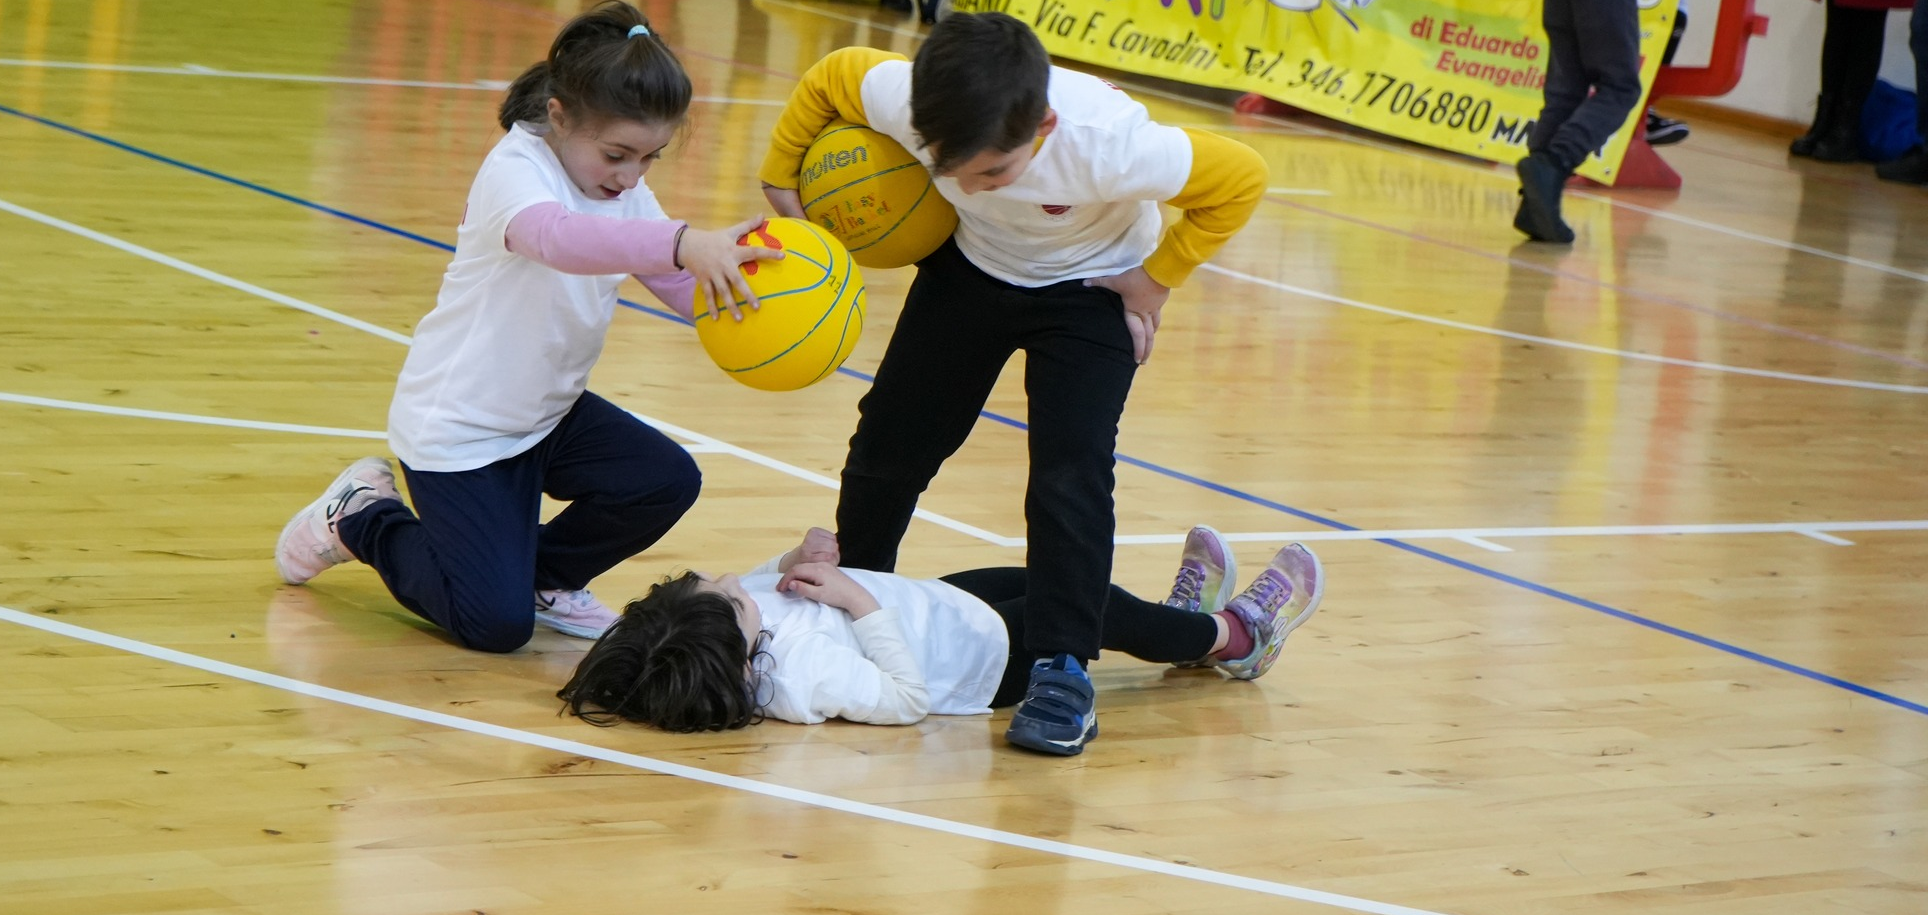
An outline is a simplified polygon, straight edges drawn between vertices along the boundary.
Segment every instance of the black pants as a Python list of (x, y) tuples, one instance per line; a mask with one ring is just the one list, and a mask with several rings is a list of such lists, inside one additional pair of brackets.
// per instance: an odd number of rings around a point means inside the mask
[(1822, 93), (1837, 98), (1853, 116), (1857, 131), (1861, 108), (1877, 81), (1885, 40), (1887, 9), (1846, 7), (1828, 1), (1825, 10), (1825, 21), (1820, 68), (1820, 88)]
[(1029, 469), (1025, 501), (1029, 578), (1024, 647), (1038, 657), (1066, 652), (1087, 661), (1097, 656), (1112, 559), (1115, 523), (1112, 498), (1117, 427), (1136, 367), (1119, 296), (1074, 280), (1036, 289), (1013, 286), (982, 273), (949, 241), (920, 265), (872, 387), (860, 403), (860, 418), (846, 457), (836, 521), (844, 566), (894, 572), (899, 546), (919, 497), (941, 466), (967, 439), (1002, 367), (1017, 349), (1026, 351)]
[(1671, 65), (1681, 41), (1688, 26), (1689, 18), (1688, 13), (1683, 10), (1677, 10), (1674, 22), (1671, 28), (1668, 42), (1662, 55), (1662, 66)]
[[(1181, 610), (1143, 600), (1115, 585), (1109, 585), (1102, 626), (1102, 648), (1124, 652), (1142, 660), (1161, 663), (1196, 660), (1209, 653), (1217, 637), (1217, 625), (1209, 615)], [(1010, 637), (1011, 653), (991, 706), (997, 708), (1017, 704), (1025, 695), (1034, 654), (1022, 649), (1027, 629), (1029, 576), (1024, 568), (990, 568), (945, 575), (942, 580), (987, 602), (1003, 619)]]
[(1528, 139), (1528, 151), (1543, 154), (1570, 173), (1621, 127), (1641, 97), (1638, 13), (1635, 0), (1545, 0), (1542, 14), (1549, 50), (1543, 108)]
[(1928, 140), (1928, 0), (1916, 0), (1911, 16), (1909, 43), (1915, 66), (1918, 115), (1917, 130), (1924, 138)]
[[(351, 553), (377, 570), (398, 603), (451, 633), (464, 647), (503, 653), (521, 647), (533, 634), (534, 591), (583, 589), (594, 577), (652, 545), (693, 505), (700, 487), (700, 473), (687, 451), (662, 434), (594, 394), (584, 393), (555, 430), (527, 452), (468, 472), (423, 472), (403, 465), (415, 511), (397, 501), (381, 501), (342, 521), (338, 532)], [(542, 494), (573, 503), (546, 524), (538, 524)]]

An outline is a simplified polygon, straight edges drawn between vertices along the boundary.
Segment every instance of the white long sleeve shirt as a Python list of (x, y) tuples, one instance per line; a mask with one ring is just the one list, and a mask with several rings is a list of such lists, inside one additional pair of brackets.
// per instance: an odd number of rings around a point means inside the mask
[(1009, 638), (1002, 619), (984, 601), (943, 582), (854, 569), (843, 570), (878, 599), (881, 609), (854, 622), (845, 611), (814, 600), (774, 590), (780, 577), (773, 561), (741, 578), (742, 586), (757, 603), (765, 629), (771, 633), (764, 670), (763, 711), (769, 717), (801, 724), (818, 724), (832, 717), (870, 724), (910, 724), (930, 714), (951, 715), (987, 714), (1009, 655)]

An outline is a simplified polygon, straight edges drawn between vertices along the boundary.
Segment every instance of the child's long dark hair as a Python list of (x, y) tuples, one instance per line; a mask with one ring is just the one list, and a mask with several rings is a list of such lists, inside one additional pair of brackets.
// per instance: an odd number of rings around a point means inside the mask
[[(619, 117), (649, 124), (681, 121), (692, 97), (691, 83), (677, 58), (634, 6), (620, 0), (610, 0), (572, 19), (557, 35), (546, 59), (531, 66), (511, 84), (497, 116), (506, 131), (519, 121), (547, 121), (547, 100), (555, 97), (574, 118), (595, 122)], [(651, 30), (646, 34), (630, 35), (638, 25)]]
[(745, 642), (734, 600), (714, 591), (700, 590), (702, 581), (692, 572), (655, 584), (645, 597), (629, 602), (620, 618), (592, 646), (565, 687), (557, 694), (571, 713), (594, 725), (607, 727), (626, 720), (674, 732), (735, 729), (761, 721), (756, 680), (747, 673), (757, 656), (767, 655), (760, 640), (754, 653)]

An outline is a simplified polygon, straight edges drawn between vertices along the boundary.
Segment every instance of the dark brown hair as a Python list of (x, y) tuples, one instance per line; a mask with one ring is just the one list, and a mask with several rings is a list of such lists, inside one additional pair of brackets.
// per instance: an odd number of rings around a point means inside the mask
[(652, 586), (647, 595), (628, 604), (620, 618), (593, 645), (559, 694), (567, 711), (592, 724), (607, 727), (625, 720), (675, 732), (736, 729), (761, 721), (757, 694), (760, 676), (748, 674), (752, 660), (766, 655), (767, 631), (753, 653), (738, 622), (736, 602), (719, 592), (701, 589), (702, 581), (691, 571)]
[(985, 150), (1009, 152), (1034, 139), (1048, 109), (1050, 60), (1040, 40), (1022, 21), (1001, 13), (957, 14), (938, 21), (913, 61), (911, 126), (934, 155), (934, 170), (947, 173)]
[[(653, 124), (680, 121), (688, 110), (693, 87), (677, 58), (639, 10), (622, 0), (609, 0), (569, 21), (557, 35), (545, 60), (536, 63), (513, 81), (498, 112), (498, 121), (506, 131), (519, 121), (547, 121), (549, 99), (554, 97), (573, 118), (593, 123), (618, 118)], [(629, 35), (636, 26), (652, 29), (648, 34)]]

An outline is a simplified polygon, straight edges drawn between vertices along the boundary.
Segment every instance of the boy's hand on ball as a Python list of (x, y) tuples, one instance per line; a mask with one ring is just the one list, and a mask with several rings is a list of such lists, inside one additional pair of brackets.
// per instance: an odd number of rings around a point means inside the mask
[(1105, 288), (1119, 294), (1123, 301), (1127, 328), (1131, 335), (1135, 360), (1143, 365), (1151, 354), (1155, 334), (1160, 325), (1162, 309), (1169, 297), (1171, 290), (1151, 278), (1141, 265), (1121, 274), (1085, 279), (1085, 286)]
[(676, 263), (692, 275), (699, 291), (707, 297), (709, 317), (718, 317), (718, 303), (722, 303), (734, 320), (741, 321), (743, 316), (736, 302), (739, 298), (753, 310), (760, 305), (739, 266), (754, 260), (779, 260), (785, 255), (781, 250), (738, 244), (739, 240), (764, 222), (760, 216), (722, 230), (685, 229), (678, 240)]
[(766, 184), (762, 187), (766, 198), (779, 216), (802, 219), (806, 218), (801, 202), (800, 192), (796, 189), (780, 188)]

